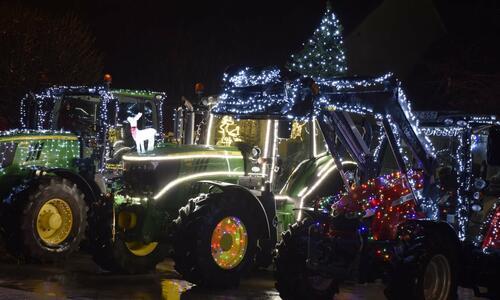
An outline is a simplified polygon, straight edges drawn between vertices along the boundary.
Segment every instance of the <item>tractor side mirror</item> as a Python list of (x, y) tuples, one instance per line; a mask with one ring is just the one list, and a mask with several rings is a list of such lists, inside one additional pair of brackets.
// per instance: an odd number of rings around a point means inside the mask
[(496, 126), (490, 128), (488, 136), (487, 149), (487, 162), (489, 165), (496, 166), (500, 166), (500, 127)]
[(278, 138), (280, 138), (287, 139), (291, 137), (292, 125), (292, 121), (283, 120), (279, 120), (278, 129)]

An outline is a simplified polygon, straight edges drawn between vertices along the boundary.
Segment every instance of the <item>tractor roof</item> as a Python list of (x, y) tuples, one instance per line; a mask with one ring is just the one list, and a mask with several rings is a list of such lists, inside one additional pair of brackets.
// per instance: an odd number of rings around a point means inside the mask
[(165, 92), (160, 92), (144, 90), (140, 90), (120, 89), (112, 89), (111, 92), (114, 96), (120, 99), (132, 98), (137, 99), (137, 98), (141, 99), (150, 100), (163, 100), (167, 97)]
[(16, 129), (12, 130), (4, 131), (0, 133), (0, 142), (14, 142), (26, 140), (48, 140), (46, 139), (55, 140), (76, 140), (79, 138), (73, 133), (64, 131), (48, 130), (34, 130)]
[(158, 92), (142, 90), (116, 89), (109, 89), (104, 85), (97, 85), (95, 86), (54, 86), (46, 89), (38, 93), (34, 94), (35, 98), (40, 100), (57, 98), (62, 97), (72, 97), (76, 98), (83, 97), (87, 97), (96, 98), (96, 102), (103, 98), (108, 99), (118, 98), (118, 100), (126, 102), (128, 100), (164, 100), (167, 95), (163, 92)]

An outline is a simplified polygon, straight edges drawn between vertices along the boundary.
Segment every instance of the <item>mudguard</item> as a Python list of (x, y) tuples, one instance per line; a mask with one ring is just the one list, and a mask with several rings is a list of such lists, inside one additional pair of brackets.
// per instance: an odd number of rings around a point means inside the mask
[(415, 235), (420, 233), (423, 234), (426, 232), (434, 231), (438, 231), (445, 238), (452, 242), (457, 252), (460, 251), (461, 243), (455, 230), (451, 225), (447, 223), (442, 221), (428, 220), (409, 220), (398, 225), (398, 238), (405, 239), (403, 235), (413, 234)]
[(215, 186), (220, 189), (223, 193), (236, 194), (244, 201), (248, 201), (255, 209), (258, 214), (257, 219), (257, 227), (262, 238), (267, 239), (271, 238), (271, 225), (269, 220), (268, 215), (260, 199), (258, 198), (248, 189), (239, 185), (225, 182), (217, 181), (212, 181), (206, 180), (204, 181), (199, 181), (199, 183), (204, 184)]
[(81, 191), (85, 194), (85, 200), (89, 206), (97, 201), (100, 194), (103, 193), (95, 182), (87, 180), (79, 174), (67, 169), (56, 168), (54, 169), (50, 169), (43, 171), (47, 174), (53, 174), (63, 178), (67, 179), (76, 184)]

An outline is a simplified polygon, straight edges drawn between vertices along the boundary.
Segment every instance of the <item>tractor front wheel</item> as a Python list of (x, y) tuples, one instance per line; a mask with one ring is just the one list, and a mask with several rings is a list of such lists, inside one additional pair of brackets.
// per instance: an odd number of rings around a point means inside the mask
[(337, 284), (333, 278), (324, 277), (320, 274), (315, 274), (307, 269), (308, 243), (309, 228), (315, 223), (309, 219), (305, 219), (292, 225), (289, 230), (285, 231), (282, 235), (282, 240), (278, 243), (275, 258), (275, 264), (276, 270), (275, 272), (276, 286), (281, 298), (286, 300), (313, 299), (325, 299), (332, 300), (338, 289)]
[(257, 245), (256, 229), (252, 215), (252, 208), (246, 207), (245, 202), (235, 196), (215, 193), (189, 200), (188, 204), (179, 210), (179, 216), (175, 221), (174, 254), (175, 268), (185, 279), (199, 285), (222, 288), (233, 287), (239, 284), (240, 277), (254, 264)]
[[(97, 208), (91, 219), (91, 228), (94, 228), (91, 238), (91, 242), (90, 249), (94, 262), (103, 269), (114, 273), (127, 274), (139, 274), (148, 273), (154, 271), (158, 263), (165, 259), (167, 251), (166, 243), (162, 242), (155, 242), (145, 243), (141, 241), (124, 241), (122, 234), (115, 234), (114, 229), (115, 223), (121, 230), (119, 219), (124, 219), (123, 216), (132, 221), (135, 215), (131, 212), (125, 211), (119, 212), (116, 219), (112, 203), (106, 203)], [(129, 225), (134, 225), (131, 221)]]

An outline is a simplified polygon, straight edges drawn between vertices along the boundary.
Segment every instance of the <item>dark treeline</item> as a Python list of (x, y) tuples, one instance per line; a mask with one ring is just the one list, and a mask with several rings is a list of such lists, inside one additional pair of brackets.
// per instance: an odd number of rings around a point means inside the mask
[[(143, 88), (167, 91), (171, 102), (178, 102), (182, 96), (193, 97), (195, 82), (204, 82), (207, 94), (217, 93), (223, 71), (230, 65), (284, 65), (291, 53), (296, 52), (317, 26), (325, 7), (325, 0), (303, 1), (185, 1), (177, 3), (171, 1), (93, 0), (11, 1), (0, 2), (0, 70), (1, 114), (15, 121), (12, 101), (26, 90), (53, 84), (71, 83), (76, 84), (98, 82), (105, 72), (113, 74), (113, 86), (123, 88)], [(432, 45), (407, 78), (403, 78), (416, 107), (420, 109), (455, 109), (494, 113), (500, 89), (498, 47), (500, 15), (498, 1), (492, 0), (467, 1), (435, 0), (435, 4), (447, 33)], [(383, 0), (332, 0), (332, 7), (343, 24), (345, 37)]]

